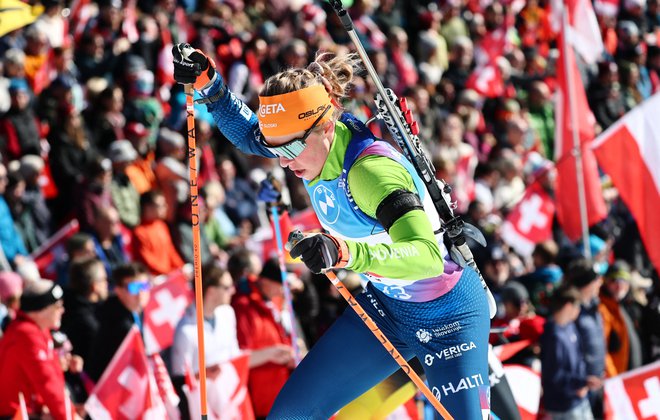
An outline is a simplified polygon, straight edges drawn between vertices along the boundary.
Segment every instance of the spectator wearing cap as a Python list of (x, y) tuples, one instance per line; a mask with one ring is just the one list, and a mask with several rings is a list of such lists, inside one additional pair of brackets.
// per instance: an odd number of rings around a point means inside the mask
[(510, 280), (511, 276), (511, 266), (507, 254), (500, 244), (491, 244), (486, 250), (486, 255), (483, 264), (482, 274), (490, 289), (495, 296), (498, 296), (500, 291), (506, 282)]
[(22, 239), (15, 226), (13, 218), (9, 207), (5, 198), (6, 189), (8, 184), (8, 175), (6, 167), (0, 162), (0, 245), (7, 261), (14, 266), (19, 265), (28, 254)]
[(68, 337), (73, 347), (72, 352), (85, 360), (89, 359), (92, 345), (99, 331), (99, 322), (95, 313), (101, 303), (108, 298), (108, 277), (103, 263), (97, 258), (90, 258), (85, 260), (75, 262), (71, 265), (68, 286), (65, 290), (64, 301), (65, 313), (62, 319), (62, 330)]
[(140, 197), (141, 220), (139, 225), (135, 227), (133, 243), (135, 259), (141, 262), (155, 275), (167, 274), (182, 267), (184, 263), (175, 246), (169, 228), (164, 220), (167, 213), (167, 203), (162, 193), (158, 189), (144, 192)]
[(238, 291), (232, 302), (237, 318), (237, 327), (239, 344), (241, 348), (253, 351), (260, 350), (275, 346), (278, 350), (276, 355), (267, 363), (250, 369), (248, 385), (249, 394), (252, 401), (256, 417), (266, 417), (278, 393), (290, 375), (293, 361), (293, 350), (291, 346), (290, 331), (290, 325), (285, 322), (282, 311), (283, 299), (282, 277), (277, 259), (273, 258), (266, 261), (261, 272), (257, 277), (245, 278), (240, 279), (237, 286)]
[(133, 325), (137, 325), (141, 330), (143, 310), (150, 298), (151, 279), (146, 268), (141, 263), (128, 263), (115, 268), (112, 277), (114, 289), (111, 295), (101, 305), (98, 311), (99, 329), (102, 333), (97, 335), (91, 346), (91, 353), (85, 370), (94, 381), (98, 380)]
[(137, 157), (126, 169), (126, 173), (139, 195), (157, 187), (157, 183), (156, 176), (153, 169), (155, 159), (154, 152), (149, 142), (150, 133), (148, 128), (141, 123), (137, 122), (131, 122), (126, 125), (125, 132), (128, 140), (130, 141), (137, 153)]
[(17, 273), (9, 271), (0, 272), (0, 337), (2, 336), (2, 332), (6, 327), (16, 316), (20, 303), (20, 299), (23, 288), (23, 280)]
[(17, 159), (26, 154), (40, 154), (40, 140), (39, 127), (36, 116), (33, 109), (30, 105), (30, 90), (26, 79), (10, 79), (8, 88), (11, 100), (11, 104), (9, 109), (5, 115), (0, 119), (0, 152), (10, 160)]
[[(63, 292), (60, 286), (46, 280), (39, 280), (26, 286), (21, 297), (20, 310), (15, 320), (10, 323), (0, 344), (0, 415), (10, 419), (19, 409), (19, 392), (24, 395), (29, 415), (41, 418), (46, 407), (52, 419), (63, 420), (72, 418), (72, 413), (66, 411), (73, 406), (65, 392), (64, 374), (58, 356), (54, 350), (50, 331), (59, 329), (63, 310)], [(73, 418), (80, 419), (75, 414)]]
[(160, 188), (164, 195), (167, 202), (168, 210), (166, 221), (171, 224), (174, 221), (179, 204), (187, 200), (189, 188), (188, 181), (188, 171), (183, 161), (186, 155), (186, 148), (185, 141), (182, 135), (166, 128), (162, 128), (159, 133), (157, 146), (160, 153), (160, 157), (157, 162), (155, 170), (156, 179)]
[(525, 341), (529, 341), (528, 347), (522, 350), (515, 355), (510, 362), (521, 364), (531, 367), (534, 365), (534, 361), (538, 359), (539, 350), (538, 341), (543, 331), (543, 327), (545, 322), (544, 318), (535, 314), (534, 309), (530, 302), (527, 290), (522, 284), (516, 281), (508, 281), (500, 291), (500, 301), (504, 308), (504, 312), (501, 318), (495, 319), (492, 324), (495, 327), (505, 327), (506, 329), (499, 337), (491, 336), (490, 342), (494, 345), (510, 342)]
[[(593, 264), (588, 259), (580, 258), (570, 263), (564, 273), (564, 283), (575, 286), (579, 291), (581, 298), (581, 311), (576, 321), (580, 346), (586, 365), (586, 375), (603, 379), (605, 373), (605, 361), (606, 351), (602, 317), (598, 309), (599, 302), (598, 297), (600, 288), (603, 282), (602, 277), (594, 268)], [(595, 417), (602, 416), (603, 409), (602, 388), (590, 389), (589, 399)]]
[(599, 377), (591, 376), (587, 373), (584, 360), (584, 350), (579, 344), (579, 332), (576, 326), (575, 322), (581, 310), (581, 294), (574, 286), (562, 285), (553, 292), (550, 301), (550, 316), (547, 320), (541, 340), (541, 381), (543, 390), (542, 403), (546, 412), (545, 418), (556, 420), (574, 419), (589, 420), (594, 419), (587, 397), (588, 390), (592, 387), (599, 386), (601, 381)]
[(110, 189), (112, 200), (120, 215), (120, 219), (124, 225), (130, 228), (137, 226), (140, 221), (140, 197), (127, 174), (127, 167), (138, 157), (137, 153), (131, 143), (125, 139), (121, 139), (111, 143), (108, 154), (112, 164), (112, 180), (110, 184)]
[(632, 276), (630, 268), (626, 262), (619, 260), (610, 266), (604, 278), (604, 283), (601, 289), (599, 311), (602, 317), (604, 334), (607, 351), (605, 358), (605, 371), (607, 377), (613, 377), (642, 365), (642, 349), (639, 334), (639, 319), (635, 319), (635, 309), (631, 301), (627, 306), (625, 300), (631, 290)]

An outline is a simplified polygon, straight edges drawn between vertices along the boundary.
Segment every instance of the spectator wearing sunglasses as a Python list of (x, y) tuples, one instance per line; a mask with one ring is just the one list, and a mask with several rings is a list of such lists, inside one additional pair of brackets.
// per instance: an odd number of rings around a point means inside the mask
[[(319, 273), (329, 269), (346, 268), (362, 274), (367, 290), (356, 298), (406, 359), (416, 356), (427, 362), (424, 367), (429, 386), (454, 418), (482, 418), (489, 415), (487, 345), (490, 324), (487, 295), (476, 272), (468, 267), (462, 268), (448, 256), (440, 234), (434, 235), (440, 221), (425, 185), (410, 162), (392, 146), (378, 139), (359, 119), (344, 110), (340, 104), (347, 96), (354, 76), (361, 70), (358, 55), (321, 53), (307, 67), (287, 69), (267, 79), (260, 93), (258, 110), (255, 114), (226, 87), (212, 60), (186, 43), (173, 47), (174, 77), (177, 82), (192, 85), (201, 95), (222, 134), (244, 153), (279, 159), (279, 164), (301, 179), (321, 224), (328, 234), (308, 234), (291, 246), (290, 255), (301, 259), (312, 272)], [(286, 382), (268, 414), (272, 418), (329, 418), (338, 410), (395, 371), (399, 366), (350, 308), (325, 333)], [(428, 357), (466, 344), (470, 349), (457, 358), (433, 362)], [(346, 369), (342, 361), (351, 358), (357, 369)], [(470, 381), (469, 390), (461, 386)], [(255, 410), (257, 417), (265, 415)]]
[(98, 312), (99, 330), (103, 332), (97, 335), (92, 345), (92, 350), (88, 361), (85, 370), (94, 381), (98, 380), (133, 325), (137, 324), (141, 329), (142, 319), (142, 312), (150, 297), (151, 281), (148, 270), (140, 263), (135, 262), (118, 266), (113, 272), (112, 277), (114, 288), (113, 292), (110, 296), (99, 308)]

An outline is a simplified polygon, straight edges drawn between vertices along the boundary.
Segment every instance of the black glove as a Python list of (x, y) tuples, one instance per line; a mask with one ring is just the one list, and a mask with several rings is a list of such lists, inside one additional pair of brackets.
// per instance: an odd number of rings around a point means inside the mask
[(325, 234), (315, 234), (306, 237), (295, 243), (290, 251), (291, 257), (296, 258), (300, 257), (306, 266), (314, 273), (318, 274), (330, 268), (341, 268), (347, 265), (349, 257), (349, 252), (346, 243), (341, 239)]
[(187, 43), (180, 43), (173, 46), (172, 49), (174, 68), (174, 78), (178, 83), (187, 84), (193, 84), (194, 88), (199, 91), (206, 87), (210, 84), (216, 74), (214, 61), (198, 49), (194, 49)]

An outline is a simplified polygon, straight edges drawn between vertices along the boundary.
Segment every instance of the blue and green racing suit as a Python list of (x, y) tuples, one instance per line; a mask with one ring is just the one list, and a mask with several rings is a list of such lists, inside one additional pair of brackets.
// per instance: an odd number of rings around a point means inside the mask
[[(409, 162), (395, 149), (385, 142), (377, 140), (365, 125), (345, 112), (335, 126), (335, 133), (327, 159), (319, 176), (304, 183), (318, 218), (328, 233), (346, 240), (351, 256), (347, 269), (360, 273), (366, 284), (365, 290), (356, 299), (393, 344), (406, 359), (418, 358), (423, 365), (429, 387), (455, 419), (485, 419), (489, 417), (488, 338), (490, 324), (487, 299), (477, 274), (471, 268), (461, 268), (448, 257), (439, 232), (439, 219), (424, 185)], [(291, 375), (275, 402), (269, 417), (275, 419), (327, 419), (342, 407), (397, 370), (399, 366), (353, 310), (349, 307), (314, 346)], [(256, 115), (229, 91), (207, 107), (221, 132), (244, 153), (275, 157), (258, 141), (261, 135)], [(394, 222), (387, 232), (377, 220), (376, 210), (383, 199), (400, 188), (418, 194), (425, 208), (409, 211)], [(222, 81), (218, 80), (204, 93), (211, 97), (219, 91)]]

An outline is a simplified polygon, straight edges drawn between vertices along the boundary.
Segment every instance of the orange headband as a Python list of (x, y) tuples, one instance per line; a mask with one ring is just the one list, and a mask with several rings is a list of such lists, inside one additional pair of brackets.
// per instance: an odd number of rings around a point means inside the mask
[[(272, 137), (283, 136), (304, 131), (310, 128), (312, 124), (325, 109), (328, 105), (332, 106), (331, 99), (323, 85), (315, 85), (303, 89), (283, 94), (271, 96), (259, 96), (260, 105), (258, 112), (259, 126), (263, 135)], [(316, 126), (320, 126), (332, 117), (331, 109)]]

